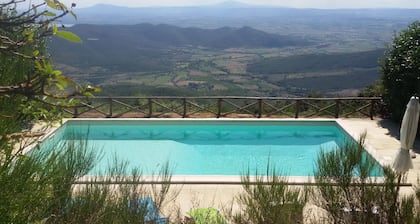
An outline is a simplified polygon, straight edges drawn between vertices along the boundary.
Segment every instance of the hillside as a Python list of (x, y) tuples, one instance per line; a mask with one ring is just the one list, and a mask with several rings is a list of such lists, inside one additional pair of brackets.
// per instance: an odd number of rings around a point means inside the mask
[(311, 42), (298, 38), (266, 33), (249, 27), (235, 28), (226, 27), (217, 29), (184, 28), (168, 25), (139, 24), (137, 25), (76, 25), (67, 29), (75, 33), (82, 38), (84, 42), (82, 45), (67, 42), (56, 38), (50, 43), (50, 47), (54, 60), (58, 63), (65, 63), (74, 66), (86, 67), (101, 66), (107, 69), (117, 71), (167, 71), (172, 65), (172, 61), (167, 57), (168, 51), (176, 48), (187, 47), (197, 47), (213, 49), (242, 48), (276, 48), (290, 46), (306, 46)]
[[(279, 35), (262, 31), (249, 27), (225, 27), (214, 29), (208, 29), (192, 27), (179, 27), (168, 25), (139, 24), (135, 25), (93, 25), (83, 24), (66, 28), (82, 37), (84, 44), (76, 44), (54, 39), (50, 42), (49, 47), (55, 65), (71, 77), (82, 82), (88, 82), (103, 88), (103, 95), (218, 95), (303, 96), (313, 93), (332, 96), (339, 95), (354, 95), (359, 90), (376, 81), (379, 76), (377, 60), (383, 55), (384, 49), (378, 49), (373, 45), (355, 44), (341, 40), (338, 35), (330, 33), (338, 41), (332, 44), (322, 39), (315, 39), (305, 36), (300, 38), (294, 35)], [(369, 38), (376, 39), (375, 34)]]
[(205, 29), (192, 27), (188, 28), (184, 28), (165, 24), (155, 25), (144, 23), (145, 24), (131, 25), (76, 25), (68, 28), (68, 30), (78, 34), (81, 38), (85, 40), (85, 46), (91, 46), (93, 47), (99, 43), (118, 44), (128, 46), (136, 46), (136, 48), (157, 48), (161, 49), (169, 47), (181, 47), (189, 45), (220, 49), (245, 47), (252, 48), (265, 48), (308, 45), (311, 42), (300, 38), (292, 37), (284, 35), (271, 34), (246, 26), (239, 28), (226, 27), (215, 29)]
[(328, 71), (340, 69), (363, 68), (374, 68), (378, 66), (378, 59), (384, 55), (384, 49), (376, 49), (378, 50), (351, 53), (317, 54), (312, 54), (298, 55), (287, 57), (278, 57), (264, 58), (259, 60), (254, 63), (248, 65), (247, 68), (248, 72), (262, 74), (273, 74), (296, 73), (319, 71)]

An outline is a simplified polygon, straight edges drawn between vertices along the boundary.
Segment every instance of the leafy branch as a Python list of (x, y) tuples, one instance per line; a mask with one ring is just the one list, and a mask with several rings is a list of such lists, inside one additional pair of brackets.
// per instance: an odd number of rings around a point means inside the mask
[[(75, 104), (64, 100), (73, 96), (92, 96), (91, 92), (99, 90), (93, 87), (80, 85), (53, 67), (46, 51), (46, 40), (53, 35), (74, 42), (81, 43), (82, 41), (77, 35), (65, 30), (57, 24), (61, 18), (69, 14), (77, 18), (73, 11), (76, 6), (73, 2), (69, 8), (58, 0), (46, 0), (30, 5), (31, 1), (17, 0), (12, 0), (0, 4), (0, 98), (0, 103), (9, 102), (13, 103), (0, 109), (0, 126), (3, 122), (8, 123), (24, 117), (26, 122), (39, 119), (44, 120), (60, 116), (59, 107), (71, 106)], [(0, 136), (5, 136), (11, 134), (15, 136), (24, 136), (19, 134), (19, 128), (11, 130), (0, 131)], [(17, 10), (23, 8), (28, 4), (28, 10)]]

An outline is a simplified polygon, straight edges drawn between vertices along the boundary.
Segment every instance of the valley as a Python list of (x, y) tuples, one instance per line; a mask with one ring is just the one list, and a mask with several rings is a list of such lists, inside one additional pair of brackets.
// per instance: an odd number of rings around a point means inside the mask
[[(87, 82), (102, 88), (101, 95), (166, 95), (170, 96), (221, 95), (256, 96), (306, 96), (310, 95), (331, 96), (354, 96), (362, 89), (378, 80), (380, 76), (378, 61), (384, 56), (387, 43), (391, 40), (393, 33), (405, 27), (415, 18), (416, 10), (325, 10), (269, 8), (204, 8), (131, 9), (124, 14), (118, 14), (118, 7), (112, 13), (115, 20), (101, 20), (103, 24), (98, 24), (91, 20), (87, 9), (81, 12), (79, 23), (86, 22), (90, 24), (76, 24), (66, 29), (82, 37), (84, 44), (76, 44), (53, 39), (49, 45), (56, 66), (71, 77), (80, 82)], [(100, 11), (96, 10), (96, 18), (104, 18), (109, 9)], [(131, 21), (124, 21), (130, 15)], [(225, 20), (219, 20), (225, 14)], [(166, 14), (158, 14), (165, 10)]]

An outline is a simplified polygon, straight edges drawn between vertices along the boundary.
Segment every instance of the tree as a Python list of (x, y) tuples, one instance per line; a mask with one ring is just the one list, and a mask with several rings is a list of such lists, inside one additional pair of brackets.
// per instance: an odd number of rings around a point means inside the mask
[(420, 22), (417, 21), (413, 23), (406, 29), (402, 31), (397, 35), (395, 36), (391, 47), (386, 54), (386, 58), (381, 62), (382, 80), (384, 91), (383, 99), (391, 114), (392, 119), (400, 122), (403, 116), (406, 105), (412, 95), (420, 95)]
[[(71, 41), (81, 41), (77, 36), (69, 32), (58, 29), (57, 23), (59, 19), (68, 14), (72, 14), (72, 9), (75, 5), (69, 8), (57, 0), (47, 0), (36, 5), (30, 5), (24, 0), (12, 0), (0, 4), (0, 187), (0, 223), (24, 223), (38, 221), (48, 216), (49, 210), (53, 209), (68, 192), (68, 185), (77, 174), (86, 172), (92, 164), (92, 156), (87, 155), (78, 157), (78, 162), (70, 161), (71, 156), (81, 152), (73, 147), (62, 147), (70, 149), (64, 154), (56, 154), (34, 153), (29, 157), (22, 153), (26, 146), (34, 142), (43, 133), (35, 133), (28, 131), (31, 123), (42, 121), (49, 122), (59, 117), (60, 109), (55, 105), (68, 105), (67, 97), (87, 92), (82, 86), (77, 85), (59, 71), (54, 69), (49, 60), (46, 50), (47, 36), (56, 35)], [(64, 169), (70, 165), (75, 165), (73, 169)], [(27, 5), (27, 9), (22, 9)]]
[(51, 120), (58, 110), (52, 108), (56, 104), (63, 105), (66, 98), (73, 95), (82, 94), (85, 90), (73, 82), (59, 71), (54, 69), (49, 60), (46, 50), (46, 42), (48, 36), (55, 35), (62, 37), (71, 41), (80, 42), (80, 38), (70, 32), (59, 30), (57, 24), (58, 20), (69, 13), (72, 14), (72, 8), (68, 8), (63, 4), (56, 0), (48, 0), (37, 5), (28, 6), (28, 9), (22, 10), (25, 0), (10, 0), (8, 3), (0, 3), (0, 102), (2, 106), (0, 110), (0, 126), (6, 125), (10, 128), (3, 128), (0, 134), (3, 140), (13, 137), (17, 137), (21, 135), (20, 131), (23, 125), (31, 121), (36, 121), (40, 119), (46, 120)]
[[(115, 181), (123, 174), (129, 173), (126, 165), (123, 161), (110, 167), (110, 171), (104, 171), (104, 177), (96, 180), (102, 183), (118, 182), (111, 185), (90, 183), (75, 190), (74, 183), (77, 178), (88, 174), (97, 161), (98, 156), (80, 136), (68, 136), (73, 140), (58, 144), (35, 148), (24, 154), (25, 147), (34, 142), (43, 134), (29, 131), (31, 123), (42, 122), (49, 123), (61, 117), (61, 107), (72, 106), (72, 95), (90, 95), (90, 91), (94, 89), (79, 85), (52, 67), (46, 51), (46, 43), (49, 36), (55, 35), (71, 41), (80, 42), (80, 38), (73, 34), (58, 28), (59, 19), (68, 14), (75, 16), (72, 11), (74, 4), (69, 8), (57, 0), (47, 0), (37, 5), (30, 5), (27, 10), (22, 10), (25, 0), (10, 0), (5, 3), (0, 3), (0, 189), (0, 223), (153, 223), (161, 219), (159, 211), (169, 191), (170, 174), (168, 166), (162, 169), (157, 178), (163, 182), (159, 188), (157, 184), (151, 184), (150, 190), (143, 187), (141, 174), (134, 168), (130, 174), (123, 177), (128, 183)], [(156, 211), (150, 211), (152, 201), (156, 204)], [(141, 200), (149, 196), (154, 200)]]

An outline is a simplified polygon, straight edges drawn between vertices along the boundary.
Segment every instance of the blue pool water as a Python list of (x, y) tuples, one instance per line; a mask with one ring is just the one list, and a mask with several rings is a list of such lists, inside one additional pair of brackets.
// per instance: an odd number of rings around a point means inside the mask
[(131, 167), (140, 167), (144, 174), (155, 174), (168, 161), (174, 175), (242, 175), (249, 167), (253, 174), (257, 168), (263, 174), (269, 163), (284, 175), (293, 176), (302, 176), (313, 175), (314, 164), (320, 150), (334, 150), (349, 136), (334, 122), (299, 122), (258, 120), (254, 121), (197, 121), (139, 120), (87, 121), (73, 120), (67, 122), (60, 128), (56, 132), (49, 142), (71, 141), (75, 133), (81, 133), (88, 138), (87, 144), (99, 150), (104, 155), (94, 170), (104, 170), (116, 155), (119, 159), (128, 161)]

